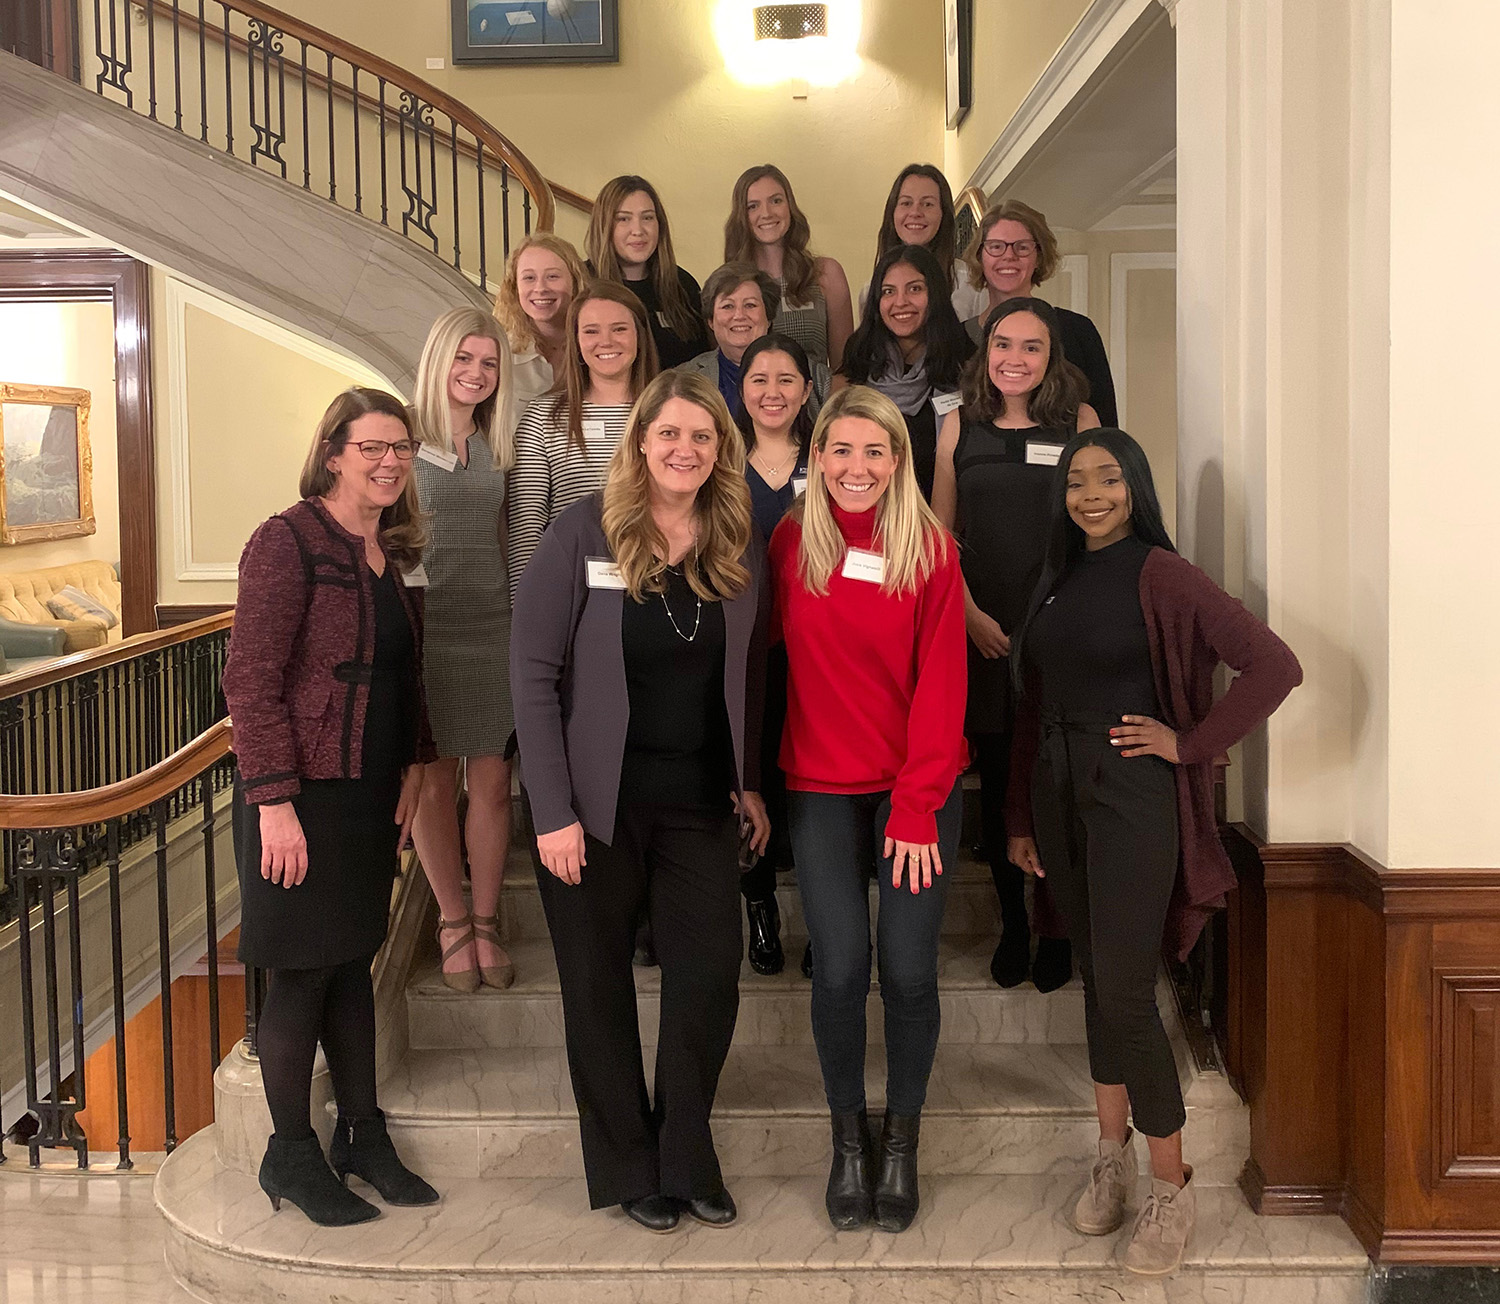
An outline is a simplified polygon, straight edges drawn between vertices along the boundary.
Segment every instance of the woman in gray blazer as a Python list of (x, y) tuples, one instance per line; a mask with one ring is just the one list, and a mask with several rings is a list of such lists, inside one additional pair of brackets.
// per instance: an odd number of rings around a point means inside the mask
[[(513, 691), (522, 764), (541, 863), (539, 887), (556, 955), (591, 1208), (616, 1204), (650, 1231), (671, 1232), (683, 1211), (710, 1225), (727, 1226), (736, 1216), (715, 1152), (708, 1117), (736, 1021), (741, 943), (737, 849), (740, 836), (763, 851), (770, 829), (757, 791), (768, 600), (762, 551), (752, 525), (741, 438), (716, 387), (700, 376), (666, 372), (647, 387), (635, 407), (602, 490), (565, 511), (545, 533), (519, 585), (511, 649)], [(647, 1101), (631, 965), (636, 920), (643, 907), (650, 918), (661, 965), (661, 1019), (653, 1111)]]

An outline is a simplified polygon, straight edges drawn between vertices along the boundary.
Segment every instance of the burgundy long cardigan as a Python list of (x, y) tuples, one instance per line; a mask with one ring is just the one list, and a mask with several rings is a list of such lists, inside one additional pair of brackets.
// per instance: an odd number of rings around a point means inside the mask
[[(263, 523), (247, 543), (240, 562), (238, 600), (222, 684), (233, 725), (233, 744), (245, 800), (252, 805), (285, 801), (299, 792), (301, 779), (360, 778), (363, 735), (375, 641), (373, 575), (366, 562), (364, 539), (342, 527), (317, 498), (303, 500)], [(418, 761), (436, 760), (420, 673), (423, 629), (421, 592), (399, 581), (397, 587), (412, 628), (417, 666)]]
[[(1266, 719), (1302, 680), (1302, 669), (1294, 653), (1273, 631), (1201, 571), (1176, 553), (1157, 546), (1151, 550), (1141, 570), (1139, 589), (1162, 720), (1178, 734), (1177, 786), (1180, 847), (1178, 873), (1166, 921), (1163, 948), (1185, 959), (1211, 913), (1224, 905), (1224, 895), (1237, 881), (1219, 836), (1215, 813), (1213, 760)], [(1022, 696), (1016, 719), (1006, 817), (1011, 836), (1032, 836), (1031, 779), (1041, 736), (1037, 693)], [(1220, 661), (1239, 672), (1222, 699), (1214, 701), (1214, 673)]]

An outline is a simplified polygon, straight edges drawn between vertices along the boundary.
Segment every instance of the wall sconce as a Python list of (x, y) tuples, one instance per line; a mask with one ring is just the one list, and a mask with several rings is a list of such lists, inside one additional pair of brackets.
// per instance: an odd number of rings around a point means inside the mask
[(799, 3), (795, 4), (765, 4), (757, 6), (754, 11), (756, 40), (789, 40), (828, 36), (828, 5), (824, 3)]
[(717, 0), (713, 27), (730, 75), (741, 84), (765, 87), (789, 82), (831, 87), (856, 75), (860, 67), (858, 45), (862, 20), (862, 0), (829, 0), (825, 3), (766, 3), (762, 0)]

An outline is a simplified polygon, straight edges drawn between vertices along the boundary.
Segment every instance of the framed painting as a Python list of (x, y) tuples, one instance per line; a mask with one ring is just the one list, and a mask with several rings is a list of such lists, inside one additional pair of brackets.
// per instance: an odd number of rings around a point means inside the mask
[(618, 62), (618, 0), (451, 0), (454, 64), (582, 62)]
[(8, 545), (92, 535), (96, 530), (91, 491), (92, 462), (88, 431), (91, 396), (89, 390), (0, 382), (0, 544)]
[(944, 15), (946, 58), (946, 122), (949, 130), (956, 129), (972, 105), (972, 44), (973, 0), (944, 0)]

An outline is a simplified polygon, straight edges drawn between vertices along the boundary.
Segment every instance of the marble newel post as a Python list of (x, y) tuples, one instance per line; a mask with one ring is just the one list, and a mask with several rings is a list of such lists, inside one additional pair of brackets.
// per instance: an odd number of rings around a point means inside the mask
[[(242, 1039), (223, 1060), (215, 1074), (215, 1138), (219, 1160), (227, 1168), (253, 1175), (258, 1172), (272, 1128), (262, 1082), (259, 1060), (248, 1053)], [(330, 1138), (333, 1120), (326, 1107), (332, 1099), (331, 1080), (320, 1049), (315, 1062), (312, 1089), (312, 1124), (326, 1146)]]

